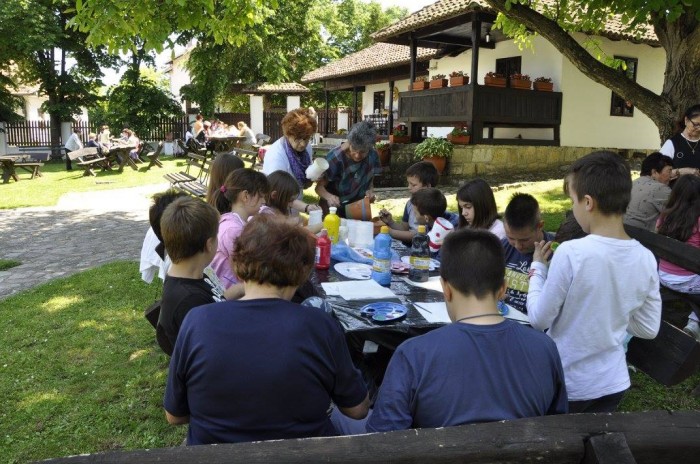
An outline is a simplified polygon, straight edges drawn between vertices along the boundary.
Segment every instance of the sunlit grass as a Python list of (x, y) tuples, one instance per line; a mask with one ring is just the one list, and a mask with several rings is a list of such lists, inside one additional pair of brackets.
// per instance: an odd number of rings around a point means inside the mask
[(21, 263), (22, 262), (16, 260), (0, 259), (0, 271), (4, 271), (20, 265)]

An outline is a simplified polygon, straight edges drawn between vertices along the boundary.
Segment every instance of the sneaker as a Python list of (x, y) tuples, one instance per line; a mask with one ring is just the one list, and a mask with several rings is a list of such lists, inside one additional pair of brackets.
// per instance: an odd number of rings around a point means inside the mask
[(700, 326), (697, 321), (693, 320), (689, 320), (686, 326), (683, 330), (686, 333), (694, 338), (698, 341), (700, 342)]

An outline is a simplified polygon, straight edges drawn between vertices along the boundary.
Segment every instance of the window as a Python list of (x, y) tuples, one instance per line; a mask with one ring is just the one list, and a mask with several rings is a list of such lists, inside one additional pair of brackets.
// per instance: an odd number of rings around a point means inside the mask
[[(634, 113), (634, 108), (633, 103), (612, 92), (611, 101), (610, 115), (615, 116), (632, 117)], [(618, 70), (628, 78), (636, 82), (638, 59), (634, 58), (618, 56), (613, 56), (617, 60), (621, 60), (622, 64)]]
[(379, 92), (374, 92), (373, 103), (373, 110), (375, 114), (377, 113), (381, 114), (385, 107), (385, 91), (381, 91)]
[(496, 60), (496, 73), (504, 76), (507, 80), (507, 85), (509, 85), (509, 81), (508, 79), (512, 74), (521, 73), (521, 63), (522, 59), (519, 55), (515, 57), (502, 58)]

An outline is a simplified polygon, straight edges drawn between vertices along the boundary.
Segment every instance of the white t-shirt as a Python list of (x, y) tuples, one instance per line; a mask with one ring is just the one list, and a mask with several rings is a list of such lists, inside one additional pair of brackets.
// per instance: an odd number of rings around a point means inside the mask
[(495, 235), (500, 239), (502, 239), (506, 238), (506, 235), (503, 222), (499, 219), (496, 219), (492, 224), (489, 229), (489, 231), (493, 233)]
[(564, 370), (569, 401), (588, 400), (623, 391), (631, 386), (623, 346), (626, 333), (642, 338), (651, 339), (658, 334), (661, 316), (661, 303), (656, 260), (652, 253), (635, 240), (621, 240), (591, 234), (583, 238), (562, 243), (554, 254), (549, 267), (539, 262), (532, 262), (527, 303), (528, 314), (532, 327), (541, 330), (550, 329), (547, 333), (557, 344)]

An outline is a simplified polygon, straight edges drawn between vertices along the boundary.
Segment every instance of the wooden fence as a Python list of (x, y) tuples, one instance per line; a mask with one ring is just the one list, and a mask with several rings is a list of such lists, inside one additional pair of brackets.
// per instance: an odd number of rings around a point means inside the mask
[(286, 113), (286, 110), (274, 108), (276, 109), (269, 109), (264, 111), (263, 122), (263, 132), (271, 137), (271, 141), (275, 141), (282, 136), (281, 122)]
[(6, 133), (8, 145), (28, 147), (47, 147), (51, 145), (51, 134), (50, 123), (42, 120), (36, 121), (28, 121), (23, 120), (19, 121), (6, 123)]

